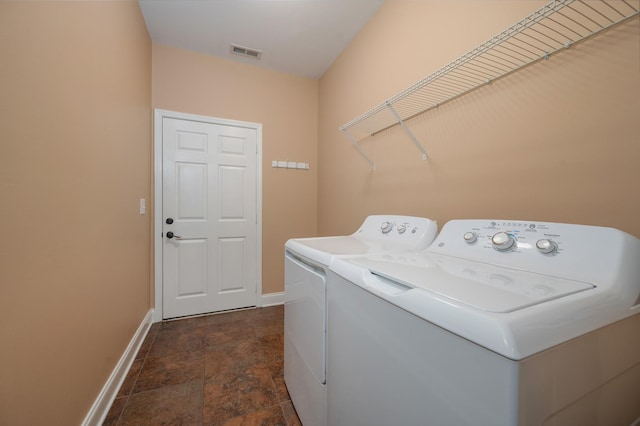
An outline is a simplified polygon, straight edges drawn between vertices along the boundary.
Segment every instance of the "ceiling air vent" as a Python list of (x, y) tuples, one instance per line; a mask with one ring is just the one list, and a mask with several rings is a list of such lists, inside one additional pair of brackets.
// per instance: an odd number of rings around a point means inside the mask
[(231, 44), (231, 53), (256, 59), (260, 59), (262, 52), (258, 50)]

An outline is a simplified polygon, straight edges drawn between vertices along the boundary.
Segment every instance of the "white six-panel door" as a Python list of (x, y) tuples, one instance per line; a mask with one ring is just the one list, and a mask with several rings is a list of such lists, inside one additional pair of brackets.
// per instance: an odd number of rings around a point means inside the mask
[(162, 207), (162, 287), (163, 319), (257, 305), (257, 201), (256, 197), (257, 141), (256, 129), (246, 127), (162, 117), (162, 166), (163, 170)]

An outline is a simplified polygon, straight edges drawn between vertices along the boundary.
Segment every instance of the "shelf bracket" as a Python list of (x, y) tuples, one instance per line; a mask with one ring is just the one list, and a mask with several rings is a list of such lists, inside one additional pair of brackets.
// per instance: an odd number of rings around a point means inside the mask
[(357, 149), (364, 158), (368, 161), (371, 166), (371, 170), (375, 170), (375, 164), (364, 151), (360, 146), (355, 138), (350, 134), (346, 128), (341, 129), (351, 142)]
[(386, 105), (395, 117), (400, 125), (405, 131), (409, 137), (422, 153), (422, 159), (425, 160), (427, 159), (427, 155), (426, 151), (418, 141), (411, 131), (401, 118), (397, 113), (389, 101), (387, 100)]

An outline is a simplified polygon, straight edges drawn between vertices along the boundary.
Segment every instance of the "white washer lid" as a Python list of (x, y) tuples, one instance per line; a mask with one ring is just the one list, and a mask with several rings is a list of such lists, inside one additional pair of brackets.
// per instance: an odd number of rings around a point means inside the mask
[[(492, 287), (496, 282), (488, 283), (478, 279), (464, 278), (449, 272), (434, 260), (429, 264), (418, 265), (381, 260), (381, 255), (346, 259), (336, 259), (330, 269), (340, 277), (409, 312), (429, 322), (510, 359), (519, 360), (632, 314), (626, 301), (613, 296), (590, 284), (561, 279), (505, 268), (498, 268), (502, 273), (499, 277), (520, 278), (522, 283), (537, 285), (558, 284), (561, 289), (552, 295), (541, 295), (497, 287)], [(466, 270), (465, 274), (491, 273), (490, 268), (477, 267)]]
[(446, 256), (431, 254), (432, 261), (414, 265), (409, 262), (400, 262), (392, 256), (355, 258), (351, 263), (367, 268), (373, 273), (413, 288), (420, 288), (461, 304), (460, 309), (465, 305), (485, 312), (502, 313), (509, 313), (583, 291), (595, 288), (592, 284), (480, 263)]

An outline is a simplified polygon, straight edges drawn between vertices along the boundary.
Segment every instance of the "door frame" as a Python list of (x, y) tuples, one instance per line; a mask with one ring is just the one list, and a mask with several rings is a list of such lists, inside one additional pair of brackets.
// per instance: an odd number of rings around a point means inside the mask
[(172, 111), (154, 108), (154, 115), (153, 157), (154, 181), (154, 206), (153, 229), (154, 259), (154, 304), (152, 322), (159, 322), (163, 320), (163, 239), (162, 234), (163, 230), (162, 217), (163, 193), (162, 122), (164, 118), (169, 118), (248, 128), (256, 130), (257, 159), (256, 164), (256, 213), (257, 217), (256, 260), (256, 306), (261, 306), (262, 282), (262, 124), (258, 123), (239, 121)]

